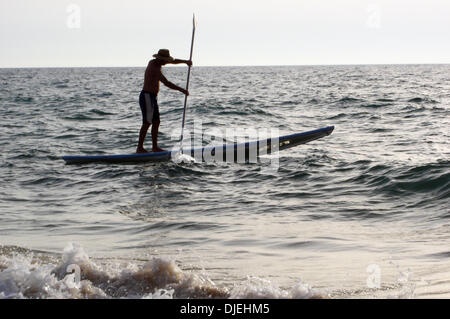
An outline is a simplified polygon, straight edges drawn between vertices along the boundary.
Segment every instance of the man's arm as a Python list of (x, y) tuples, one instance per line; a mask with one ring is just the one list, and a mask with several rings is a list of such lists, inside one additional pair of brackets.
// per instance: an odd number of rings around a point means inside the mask
[(192, 66), (192, 61), (188, 60), (175, 59), (174, 61), (168, 63), (173, 64), (179, 64), (184, 63), (188, 65), (188, 66)]
[(189, 95), (189, 92), (186, 90), (178, 86), (167, 80), (163, 74), (161, 73), (160, 77), (160, 81), (166, 86), (174, 90), (177, 90), (181, 92), (186, 95)]

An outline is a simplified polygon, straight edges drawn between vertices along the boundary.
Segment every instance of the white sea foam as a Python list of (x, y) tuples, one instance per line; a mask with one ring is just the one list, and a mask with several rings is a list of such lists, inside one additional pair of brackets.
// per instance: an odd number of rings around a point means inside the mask
[(181, 153), (181, 151), (177, 151), (172, 157), (172, 161), (173, 161), (178, 164), (183, 163), (194, 163), (195, 161), (195, 159), (189, 155), (185, 154), (186, 153)]
[(284, 289), (279, 287), (271, 281), (262, 278), (254, 277), (247, 277), (247, 280), (243, 283), (233, 288), (230, 293), (230, 297), (234, 299), (298, 299), (321, 298), (327, 298), (326, 294), (314, 289), (309, 285), (304, 283), (300, 280), (297, 285), (296, 285), (290, 289)]
[[(308, 285), (301, 282), (290, 289), (283, 289), (268, 280), (251, 276), (245, 281), (231, 289), (217, 287), (214, 282), (203, 273), (201, 275), (182, 270), (173, 260), (162, 258), (155, 258), (141, 265), (131, 262), (125, 265), (112, 260), (100, 263), (94, 262), (79, 244), (69, 244), (64, 250), (62, 257), (54, 260), (31, 252), (27, 253), (20, 252), (10, 256), (0, 255), (0, 298), (56, 298), (60, 299), (71, 298), (141, 298), (148, 299), (191, 298), (304, 298), (324, 297)], [(71, 272), (79, 268), (79, 273)]]
[[(155, 258), (142, 265), (129, 265), (120, 268), (113, 264), (99, 265), (92, 261), (81, 246), (73, 243), (65, 247), (61, 262), (55, 263), (36, 262), (34, 254), (24, 255), (15, 255), (11, 257), (1, 256), (0, 293), (0, 298), (138, 298), (192, 298), (227, 297), (227, 290), (219, 289), (210, 284), (210, 280), (205, 280), (198, 276), (181, 270), (174, 261), (161, 258)], [(78, 282), (75, 273), (68, 273), (68, 269), (74, 269), (78, 267), (80, 271), (80, 277)]]

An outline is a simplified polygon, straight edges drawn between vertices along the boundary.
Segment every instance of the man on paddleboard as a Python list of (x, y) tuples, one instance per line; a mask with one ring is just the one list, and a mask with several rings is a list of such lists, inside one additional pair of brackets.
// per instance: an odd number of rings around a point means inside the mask
[(170, 56), (169, 50), (165, 49), (160, 49), (157, 54), (153, 54), (154, 59), (149, 62), (145, 72), (144, 83), (143, 88), (140, 94), (139, 101), (142, 114), (143, 120), (139, 135), (139, 140), (136, 153), (146, 153), (148, 152), (143, 146), (147, 132), (150, 126), (153, 125), (151, 132), (152, 138), (152, 152), (159, 152), (163, 151), (157, 144), (158, 135), (160, 120), (159, 108), (157, 102), (157, 95), (159, 91), (159, 82), (172, 89), (177, 90), (186, 95), (190, 95), (188, 91), (172, 83), (165, 78), (161, 71), (162, 66), (169, 64), (176, 64), (185, 63), (189, 66), (191, 66), (193, 61), (176, 59)]

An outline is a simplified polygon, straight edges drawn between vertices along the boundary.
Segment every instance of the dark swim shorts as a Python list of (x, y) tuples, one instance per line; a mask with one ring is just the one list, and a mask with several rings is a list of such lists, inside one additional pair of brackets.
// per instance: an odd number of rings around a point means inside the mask
[(160, 120), (160, 116), (159, 109), (157, 102), (157, 96), (154, 94), (145, 91), (141, 91), (139, 98), (139, 102), (142, 114), (143, 122), (144, 123), (152, 123), (152, 124)]

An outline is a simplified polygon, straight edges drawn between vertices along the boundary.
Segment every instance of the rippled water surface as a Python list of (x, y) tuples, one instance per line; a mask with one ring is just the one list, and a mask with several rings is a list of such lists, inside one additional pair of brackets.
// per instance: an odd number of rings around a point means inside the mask
[[(191, 131), (195, 120), (201, 121), (205, 132), (203, 144), (214, 143), (214, 136), (229, 128), (276, 128), (283, 135), (334, 125), (336, 130), (329, 136), (279, 153), (279, 169), (269, 169), (265, 163), (162, 163), (65, 165), (60, 155), (133, 153), (136, 147), (141, 118), (138, 99), (144, 68), (40, 69), (0, 69), (1, 155), (0, 177), (0, 297), (80, 298), (103, 297), (180, 297), (197, 298), (220, 297), (244, 298), (255, 297), (288, 298), (311, 297), (450, 297), (450, 143), (450, 65), (381, 66), (250, 67), (194, 67), (192, 71), (186, 129)], [(180, 131), (184, 97), (179, 93), (163, 87), (158, 97), (161, 114), (160, 145), (171, 149)], [(165, 75), (175, 84), (184, 85), (186, 68), (166, 68)], [(81, 267), (81, 282), (70, 283), (65, 266), (75, 263)]]

